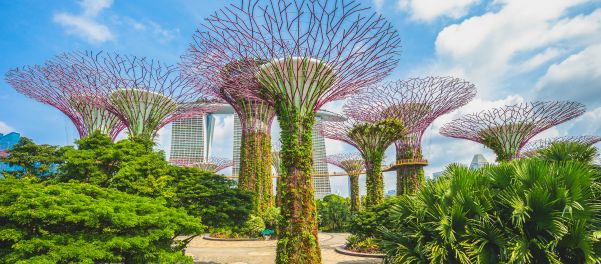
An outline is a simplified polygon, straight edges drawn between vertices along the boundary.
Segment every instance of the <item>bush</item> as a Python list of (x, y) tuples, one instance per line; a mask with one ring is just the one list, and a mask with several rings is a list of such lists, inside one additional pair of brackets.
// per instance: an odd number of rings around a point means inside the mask
[(601, 227), (600, 202), (591, 189), (595, 175), (588, 164), (575, 161), (550, 162), (537, 159), (526, 159), (489, 167), (478, 170), (471, 170), (462, 166), (451, 166), (442, 178), (435, 182), (430, 182), (415, 195), (401, 197), (398, 204), (391, 207), (393, 216), (379, 234), (381, 248), (387, 253), (389, 261), (393, 263), (565, 263), (595, 263), (600, 261), (601, 245), (599, 238)]
[(187, 241), (175, 242), (174, 238), (179, 235), (197, 234), (205, 231), (199, 219), (190, 216), (183, 210), (168, 208), (159, 200), (134, 196), (114, 190), (101, 188), (90, 184), (66, 183), (51, 185), (33, 182), (29, 180), (0, 180), (0, 263), (116, 263), (192, 263), (191, 258), (183, 256), (182, 251)]
[(364, 253), (368, 253), (373, 254), (380, 253), (380, 250), (378, 245), (373, 237), (361, 237), (353, 235), (352, 235), (347, 238), (346, 249), (351, 251)]
[(272, 230), (277, 231), (279, 223), (284, 218), (281, 216), (281, 212), (279, 207), (269, 207), (263, 212), (263, 216), (262, 217), (264, 221), (265, 227)]
[(350, 203), (350, 199), (333, 194), (325, 196), (322, 200), (317, 200), (317, 207), (319, 230), (326, 232), (347, 232), (349, 227), (351, 218)]
[(236, 182), (225, 178), (223, 176), (193, 168), (181, 167), (173, 167), (174, 175), (175, 197), (170, 200), (170, 205), (176, 207), (182, 207), (186, 209), (190, 215), (198, 216), (203, 219), (203, 224), (208, 225), (212, 232), (217, 232), (217, 230), (231, 229), (235, 229), (245, 225), (253, 208), (252, 205), (252, 193), (241, 190), (235, 187)]
[(383, 203), (366, 209), (357, 213), (352, 219), (349, 230), (353, 234), (358, 236), (362, 238), (373, 237), (376, 233), (378, 227), (382, 225), (386, 226), (393, 221), (391, 215), (392, 211), (391, 209), (393, 205), (397, 204), (399, 199), (398, 196), (390, 196), (385, 199)]

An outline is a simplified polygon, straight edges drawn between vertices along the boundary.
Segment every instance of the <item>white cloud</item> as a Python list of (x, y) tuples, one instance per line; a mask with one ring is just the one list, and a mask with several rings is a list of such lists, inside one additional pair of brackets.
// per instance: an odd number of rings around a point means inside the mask
[(591, 13), (579, 13), (572, 15), (569, 11), (587, 1), (584, 0), (531, 0), (527, 1), (515, 0), (496, 1), (499, 6), (498, 11), (492, 11), (481, 15), (468, 18), (460, 23), (447, 26), (439, 33), (435, 44), (437, 56), (436, 67), (442, 69), (460, 68), (455, 70), (464, 73), (467, 79), (477, 84), (480, 92), (489, 97), (494, 96), (493, 92), (498, 93), (507, 89), (506, 83), (513, 78), (521, 79), (524, 73), (547, 66), (555, 60), (568, 56), (585, 48), (601, 41), (601, 8)]
[(539, 79), (536, 86), (537, 91), (540, 93), (540, 97), (550, 97), (570, 99), (593, 104), (598, 105), (601, 94), (601, 45), (590, 46), (578, 53), (572, 55), (559, 63), (550, 66), (544, 76)]
[[(470, 8), (480, 2), (480, 0), (404, 0), (399, 0), (398, 3), (399, 8), (410, 13), (413, 20), (430, 22), (440, 17), (447, 17), (456, 19), (464, 16), (468, 13)], [(375, 1), (377, 5), (379, 1)]]
[(5, 134), (12, 132), (15, 132), (15, 129), (4, 122), (0, 121), (0, 133)]
[(76, 35), (82, 37), (92, 43), (99, 43), (114, 39), (114, 35), (107, 26), (97, 21), (97, 17), (101, 11), (111, 6), (113, 1), (111, 0), (84, 0), (79, 3), (82, 9), (81, 14), (77, 15), (65, 12), (61, 12), (54, 15), (53, 21), (63, 26), (68, 34)]

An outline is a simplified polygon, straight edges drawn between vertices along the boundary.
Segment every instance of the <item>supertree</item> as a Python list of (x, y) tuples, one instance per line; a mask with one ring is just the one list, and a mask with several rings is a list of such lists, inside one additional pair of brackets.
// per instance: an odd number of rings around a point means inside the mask
[(549, 128), (567, 121), (579, 116), (585, 112), (585, 106), (577, 102), (561, 101), (539, 101), (537, 102), (523, 103), (487, 110), (477, 113), (466, 115), (446, 124), (440, 129), (440, 133), (446, 136), (471, 140), (482, 144), (494, 151), (497, 156), (497, 161), (510, 161), (518, 157), (521, 150), (524, 146), (532, 137)]
[(175, 165), (182, 166), (197, 168), (202, 170), (211, 172), (215, 173), (229, 167), (233, 166), (233, 161), (230, 159), (218, 157), (209, 157), (209, 159), (203, 162), (194, 162), (190, 160), (186, 159), (180, 159), (172, 160), (171, 163)]
[(585, 145), (593, 145), (601, 141), (601, 136), (564, 136), (562, 137), (548, 138), (529, 141), (520, 151), (520, 157), (531, 157), (536, 155), (538, 151), (547, 147), (553, 144), (562, 142), (577, 143)]
[(254, 199), (255, 211), (259, 216), (274, 203), (272, 184), (271, 157), (271, 126), (276, 113), (272, 104), (260, 98), (243, 93), (244, 89), (260, 89), (261, 85), (255, 77), (251, 75), (243, 74), (246, 67), (251, 67), (260, 62), (243, 60), (233, 61), (221, 68), (212, 58), (207, 57), (205, 53), (200, 52), (198, 48), (192, 45), (184, 56), (182, 65), (187, 73), (197, 76), (214, 76), (218, 78), (202, 78), (204, 83), (214, 81), (209, 85), (201, 85), (202, 89), (207, 90), (214, 96), (230, 104), (239, 118), (242, 129), (240, 152), (240, 166), (238, 188), (255, 193)]
[(175, 120), (202, 115), (213, 110), (216, 106), (210, 103), (213, 102), (202, 89), (197, 79), (182, 73), (178, 67), (164, 64), (156, 60), (146, 58), (112, 53), (75, 52), (65, 54), (65, 60), (69, 60), (80, 68), (93, 72), (98, 72), (102, 73), (95, 93), (101, 96), (89, 99), (98, 100), (93, 104), (101, 104), (107, 109), (119, 117), (128, 129), (129, 137), (133, 139), (152, 140), (160, 128)]
[[(386, 148), (396, 141), (407, 135), (407, 131), (399, 119), (391, 118), (384, 118), (377, 120), (373, 117), (362, 119), (371, 121), (359, 121), (352, 119), (342, 122), (322, 122), (319, 131), (326, 137), (344, 142), (353, 146), (360, 152), (365, 165), (367, 194), (366, 199), (366, 207), (371, 207), (379, 204), (384, 201), (384, 190), (382, 168), (382, 164)], [(379, 115), (374, 112), (373, 116)]]
[(365, 163), (360, 153), (340, 153), (342, 154), (328, 155), (326, 158), (326, 162), (330, 164), (334, 165), (344, 170), (348, 174), (349, 178), (350, 186), (351, 208), (351, 212), (357, 212), (361, 210), (361, 205), (359, 189), (359, 176), (363, 171), (365, 167)]
[[(87, 92), (88, 85), (95, 85), (92, 80), (98, 77), (95, 73), (85, 73), (67, 64), (58, 65), (49, 62), (45, 65), (36, 65), (13, 69), (6, 73), (6, 80), (16, 91), (42, 103), (50, 105), (54, 107), (63, 113), (71, 120), (78, 132), (80, 138), (85, 137), (93, 131), (98, 130), (114, 139), (124, 128), (124, 124), (119, 120), (117, 116), (103, 108), (100, 104), (88, 103), (90, 97), (95, 97), (95, 94)], [(91, 81), (82, 83), (70, 83), (66, 80), (72, 80), (81, 74), (86, 74)], [(64, 69), (64, 71), (59, 71), (58, 66)]]
[(426, 128), (437, 118), (458, 108), (465, 105), (475, 97), (476, 89), (474, 85), (459, 78), (447, 77), (427, 77), (423, 78), (413, 78), (391, 82), (381, 85), (371, 87), (352, 97), (345, 106), (345, 113), (352, 117), (360, 119), (374, 116), (367, 114), (377, 109), (386, 117), (397, 118), (401, 120), (409, 132), (408, 136), (395, 142), (396, 154), (397, 188), (397, 194), (411, 193), (421, 186), (425, 180), (423, 168), (427, 163), (422, 154), (421, 141)]
[[(284, 184), (282, 203), (283, 226), (277, 249), (276, 263), (320, 263), (321, 259), (317, 236), (317, 224), (311, 173), (312, 162), (311, 137), (316, 111), (325, 103), (345, 97), (384, 78), (397, 65), (400, 39), (397, 32), (388, 21), (369, 9), (361, 6), (358, 1), (346, 0), (333, 1), (269, 0), (248, 0), (223, 8), (207, 18), (196, 33), (194, 41), (198, 50), (214, 60), (219, 70), (235, 60), (257, 61), (255, 67), (246, 67), (244, 73), (256, 77), (263, 86), (244, 89), (245, 93), (254, 95), (274, 104), (281, 129), (282, 157), (285, 169), (280, 177)], [(259, 63), (264, 60), (269, 63)]]

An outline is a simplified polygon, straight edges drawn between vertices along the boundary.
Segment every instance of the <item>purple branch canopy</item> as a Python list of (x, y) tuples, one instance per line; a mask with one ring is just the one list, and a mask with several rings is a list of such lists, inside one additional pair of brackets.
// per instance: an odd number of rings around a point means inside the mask
[(69, 61), (78, 68), (98, 74), (97, 85), (93, 87), (99, 103), (118, 117), (127, 127), (130, 137), (152, 139), (161, 127), (177, 119), (200, 116), (215, 109), (214, 100), (208, 96), (205, 89), (201, 89), (202, 83), (193, 77), (182, 73), (179, 68), (148, 58), (102, 52), (75, 52), (63, 54), (63, 60)]
[[(400, 119), (409, 132), (408, 136), (395, 142), (397, 155), (405, 159), (421, 159), (421, 139), (426, 128), (437, 118), (467, 104), (477, 95), (475, 85), (459, 78), (447, 77), (425, 77), (394, 81), (368, 88), (350, 98), (348, 103), (344, 107), (344, 113), (354, 119), (371, 121), (380, 119), (384, 117)], [(379, 113), (383, 116), (373, 115), (374, 111)]]
[(221, 80), (214, 74), (216, 69), (225, 69), (229, 63), (240, 61), (252, 62), (239, 73), (249, 75), (248, 80), (257, 77), (264, 87), (251, 87), (242, 91), (247, 95), (263, 98), (269, 101), (282, 100), (302, 111), (315, 111), (325, 103), (345, 97), (384, 78), (397, 65), (400, 41), (397, 31), (381, 16), (360, 5), (358, 1), (332, 1), (250, 0), (227, 6), (206, 19), (194, 36), (194, 41), (190, 47), (188, 54), (200, 54), (202, 63), (196, 63), (195, 69), (220, 87), (231, 85)]
[(62, 112), (70, 119), (77, 130), (80, 138), (84, 137), (97, 130), (114, 139), (125, 127), (118, 117), (99, 104), (97, 99), (98, 95), (94, 93), (94, 87), (98, 78), (98, 74), (94, 72), (88, 72), (67, 61), (61, 61), (62, 54), (48, 61), (43, 65), (36, 65), (13, 69), (6, 73), (6, 80), (16, 91), (42, 103), (50, 105)]
[(202, 170), (211, 172), (215, 173), (229, 167), (233, 166), (233, 161), (229, 159), (225, 158), (217, 157), (210, 157), (207, 161), (199, 162), (187, 159), (178, 159), (170, 161), (173, 165), (197, 168)]
[(591, 146), (601, 141), (601, 136), (593, 136), (590, 135), (586, 136), (567, 136), (541, 139), (529, 141), (520, 151), (520, 157), (531, 157), (536, 155), (539, 150), (546, 148), (556, 143), (566, 142), (571, 143), (576, 143)]
[(536, 102), (524, 103), (486, 110), (479, 113), (475, 113), (466, 115), (446, 124), (441, 128), (440, 133), (446, 136), (471, 140), (483, 144), (494, 151), (499, 161), (507, 161), (518, 158), (520, 151), (529, 140), (539, 133), (551, 127), (565, 122), (581, 115), (585, 112), (585, 107), (581, 103), (566, 101), (538, 101)]

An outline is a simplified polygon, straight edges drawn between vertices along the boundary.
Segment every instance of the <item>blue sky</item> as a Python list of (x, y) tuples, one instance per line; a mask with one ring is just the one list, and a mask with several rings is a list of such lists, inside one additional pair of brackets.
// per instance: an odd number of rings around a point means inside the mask
[[(400, 65), (390, 76), (390, 80), (429, 75), (451, 75), (463, 78), (476, 84), (479, 93), (477, 99), (460, 110), (440, 118), (428, 129), (423, 142), (424, 151), (431, 164), (427, 167), (426, 174), (442, 170), (446, 164), (453, 162), (469, 163), (474, 153), (482, 153), (490, 160), (494, 160), (492, 153), (478, 144), (463, 140), (449, 139), (438, 134), (438, 127), (462, 114), (512, 103), (539, 99), (576, 100), (586, 104), (588, 112), (580, 118), (544, 132), (540, 137), (571, 135), (601, 134), (601, 2), (588, 0), (374, 0), (363, 2), (373, 6), (396, 26), (400, 33), (403, 46)], [(60, 52), (75, 50), (101, 50), (152, 57), (174, 64), (186, 48), (195, 29), (204, 17), (231, 1), (185, 0), (165, 1), (85, 0), (41, 1), (28, 0), (12, 1), (0, 1), (0, 71), (4, 73), (13, 67), (39, 63)], [(71, 144), (77, 135), (69, 120), (56, 110), (17, 93), (3, 79), (0, 83), (0, 133), (16, 131), (41, 143), (64, 145)], [(232, 117), (220, 117), (217, 121), (214, 149), (217, 156), (231, 156)], [(328, 153), (352, 151), (351, 147), (342, 143), (327, 140)], [(160, 147), (168, 151), (170, 131), (168, 126), (159, 135)], [(346, 178), (332, 179), (334, 191), (346, 194)], [(324, 106), (329, 110), (340, 111), (343, 100)], [(394, 188), (394, 175), (386, 175), (386, 189)], [(390, 148), (387, 156), (391, 158), (395, 155)]]

